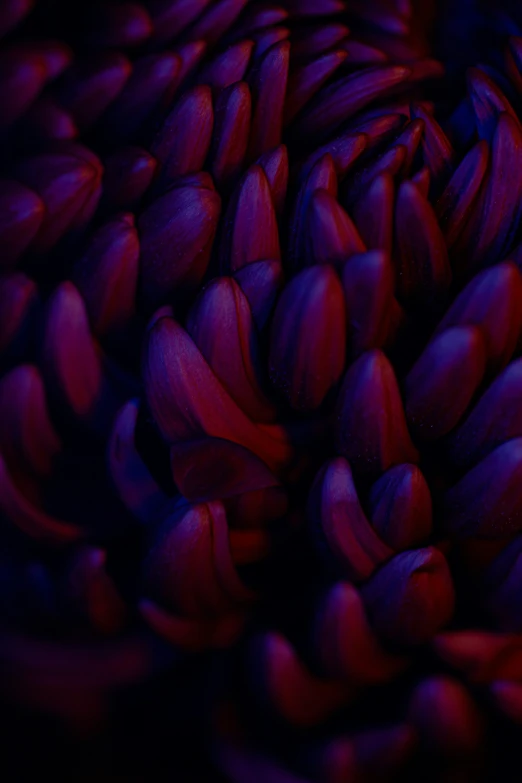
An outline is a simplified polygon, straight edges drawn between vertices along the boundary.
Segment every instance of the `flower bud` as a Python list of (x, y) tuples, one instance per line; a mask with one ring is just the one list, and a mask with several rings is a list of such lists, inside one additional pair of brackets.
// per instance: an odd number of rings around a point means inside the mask
[(301, 410), (312, 410), (320, 405), (329, 391), (341, 377), (345, 361), (346, 314), (342, 288), (336, 273), (330, 266), (324, 265), (304, 270), (287, 285), (278, 302), (272, 325), (269, 366), (272, 381), (287, 397), (292, 407)]

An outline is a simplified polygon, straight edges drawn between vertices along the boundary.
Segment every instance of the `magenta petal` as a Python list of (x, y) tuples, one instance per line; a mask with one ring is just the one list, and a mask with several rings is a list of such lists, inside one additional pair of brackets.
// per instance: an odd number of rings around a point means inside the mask
[(288, 284), (278, 302), (272, 325), (269, 366), (272, 382), (285, 394), (293, 408), (300, 410), (311, 410), (319, 406), (328, 392), (341, 377), (345, 362), (346, 320), (344, 299), (341, 284), (334, 270), (328, 264), (304, 270)]
[(107, 456), (109, 472), (118, 494), (124, 504), (136, 518), (145, 523), (151, 523), (157, 520), (167, 503), (167, 497), (161, 490), (148, 469), (137, 449), (135, 439), (135, 432), (138, 413), (138, 404), (131, 400), (120, 410), (115, 418), (108, 444), (108, 451)]
[(241, 268), (234, 274), (234, 278), (239, 284), (249, 303), (253, 318), (259, 331), (264, 328), (272, 312), (278, 295), (283, 283), (283, 270), (280, 261), (274, 260), (267, 260), (253, 263)]
[(248, 170), (237, 187), (231, 199), (226, 215), (220, 255), (223, 269), (234, 272), (251, 263), (268, 258), (279, 259), (280, 253), (277, 221), (269, 183), (261, 166), (253, 165)]
[(85, 301), (94, 333), (100, 335), (126, 326), (134, 313), (140, 248), (132, 214), (123, 214), (104, 225), (94, 234), (84, 254), (75, 265), (73, 278)]
[(454, 590), (449, 569), (445, 558), (437, 548), (429, 548), (410, 551), (399, 554), (380, 568), (361, 589), (364, 602), (373, 627), (387, 641), (400, 645), (414, 645), (426, 643), (451, 619), (454, 607)]
[(42, 378), (37, 368), (32, 365), (19, 365), (0, 380), (0, 416), (4, 424), (0, 433), (0, 450), (10, 470), (15, 477), (28, 471), (38, 475), (47, 475), (51, 472), (53, 460), (61, 448), (61, 443), (49, 416), (45, 390)]
[(64, 545), (83, 537), (84, 533), (80, 528), (49, 515), (32, 504), (18, 488), (12, 478), (3, 459), (0, 454), (0, 511), (4, 518), (29, 537), (46, 542), (53, 545)]
[(467, 754), (476, 754), (483, 739), (483, 728), (482, 716), (467, 690), (458, 680), (446, 676), (438, 675), (422, 681), (414, 690), (409, 707), (409, 720), (418, 732), (425, 745), (440, 754), (457, 757)]
[(352, 211), (354, 222), (364, 243), (369, 250), (377, 249), (388, 252), (391, 256), (393, 236), (393, 221), (395, 194), (395, 190), (392, 176), (388, 173), (384, 173), (374, 179), (354, 204)]
[(413, 183), (404, 181), (399, 188), (397, 196), (395, 220), (395, 255), (397, 267), (397, 282), (398, 296), (405, 301), (416, 297), (423, 300), (430, 299), (446, 290), (451, 282), (452, 275), (445, 242), (437, 222), (435, 214), (430, 204)]
[(418, 453), (411, 441), (407, 428), (403, 406), (396, 378), (391, 364), (379, 350), (373, 350), (364, 354), (351, 366), (346, 374), (337, 403), (336, 443), (338, 452), (347, 458), (354, 469), (362, 474), (378, 476), (384, 471), (396, 464), (418, 461)]
[(410, 431), (421, 440), (435, 440), (445, 435), (455, 427), (464, 414), (482, 380), (486, 365), (486, 348), (481, 331), (473, 326), (458, 326), (442, 331), (431, 341), (406, 378), (404, 384), (405, 411)]
[(327, 190), (317, 188), (311, 196), (306, 214), (303, 241), (305, 245), (305, 260), (308, 265), (317, 264), (333, 264), (341, 270), (345, 263), (352, 255), (365, 252), (366, 248), (351, 219), (339, 203)]
[(449, 327), (468, 324), (480, 327), (485, 343), (489, 372), (495, 372), (505, 366), (515, 351), (522, 329), (522, 278), (516, 266), (509, 262), (503, 262), (476, 275), (460, 293), (438, 325), (434, 335)]
[(257, 160), (257, 164), (263, 168), (271, 191), (274, 207), (279, 218), (283, 216), (285, 205), (289, 173), (288, 151), (285, 145), (279, 145), (278, 147), (265, 153)]
[(486, 142), (481, 141), (470, 150), (457, 168), (442, 195), (434, 207), (449, 249), (454, 245), (470, 214), (485, 176), (489, 158), (489, 148)]
[(327, 53), (298, 69), (294, 70), (289, 79), (285, 104), (285, 113), (284, 118), (285, 124), (291, 123), (298, 114), (308, 103), (323, 85), (342, 64), (346, 59), (347, 55), (344, 51), (339, 50)]
[(432, 525), (432, 504), (429, 486), (417, 465), (403, 464), (391, 468), (372, 486), (369, 499), (369, 517), (373, 526), (383, 540), (396, 550), (405, 549), (421, 543), (429, 537)]
[(334, 570), (347, 579), (358, 582), (368, 579), (378, 566), (392, 556), (393, 552), (379, 537), (366, 518), (359, 501), (348, 462), (342, 458), (338, 458), (325, 464), (315, 479), (311, 491), (308, 506), (308, 515), (318, 551), (327, 565), (334, 565)]
[(459, 537), (506, 538), (522, 529), (522, 487), (519, 479), (522, 462), (522, 438), (516, 438), (505, 443), (494, 450), (473, 468), (453, 487), (447, 491), (444, 501), (443, 517), (446, 528)]
[(387, 682), (394, 678), (406, 667), (408, 662), (406, 658), (390, 653), (383, 648), (370, 624), (359, 591), (349, 582), (337, 582), (320, 602), (314, 623), (314, 638), (321, 665), (330, 676), (339, 677), (353, 683), (375, 684)]
[(25, 356), (32, 340), (35, 336), (36, 319), (39, 309), (40, 301), (37, 287), (35, 283), (25, 275), (21, 273), (14, 273), (0, 277), (0, 350), (4, 359), (8, 359)]
[(4, 179), (0, 184), (0, 244), (2, 248), (1, 263), (3, 267), (10, 267), (16, 262), (30, 244), (39, 231), (45, 216), (45, 209), (43, 201), (34, 191), (14, 181)]
[(217, 94), (240, 81), (244, 80), (252, 54), (254, 43), (250, 40), (244, 40), (228, 48), (223, 52), (214, 57), (206, 66), (203, 70), (198, 80), (200, 84), (209, 85), (213, 90)]
[(522, 359), (511, 363), (495, 380), (482, 396), (468, 417), (456, 432), (450, 443), (449, 452), (453, 463), (460, 467), (470, 467), (498, 446), (513, 438), (522, 437)]
[(139, 219), (138, 227), (141, 247), (141, 286), (148, 304), (156, 306), (174, 295), (182, 296), (196, 288), (205, 274), (220, 212), (220, 197), (213, 188), (210, 177), (205, 187), (178, 179), (175, 187), (152, 203)]
[(225, 513), (221, 503), (215, 503), (195, 505), (190, 504), (182, 505), (166, 519), (154, 536), (153, 542), (144, 564), (144, 580), (148, 593), (190, 618), (218, 616), (251, 601), (255, 596), (240, 580), (231, 556)]
[(80, 129), (84, 131), (90, 129), (122, 91), (132, 72), (132, 66), (130, 62), (123, 54), (116, 52), (110, 52), (89, 57), (74, 63), (64, 76), (58, 90), (58, 95), (61, 103), (71, 114)]
[(149, 10), (154, 25), (153, 40), (160, 42), (166, 42), (176, 37), (203, 12), (206, 7), (210, 4), (211, 0), (151, 0), (148, 4)]
[(162, 435), (170, 442), (187, 441), (206, 435), (232, 441), (253, 452), (275, 472), (290, 461), (292, 454), (286, 434), (279, 428), (262, 427), (251, 422), (231, 398), (219, 382), (187, 333), (171, 319), (163, 317), (150, 329), (144, 355), (143, 375), (148, 402)]
[(251, 96), (249, 86), (244, 82), (239, 81), (224, 89), (216, 100), (215, 119), (212, 143), (210, 154), (211, 164), (211, 170), (218, 187), (225, 187), (233, 183), (242, 170), (247, 151), (251, 120)]
[(98, 161), (98, 168), (85, 158), (80, 158), (68, 153), (47, 153), (24, 160), (18, 167), (17, 176), (26, 184), (37, 192), (45, 207), (45, 213), (39, 229), (32, 243), (33, 250), (43, 253), (49, 251), (67, 231), (84, 222), (91, 198), (98, 199), (102, 168)]
[(113, 142), (127, 143), (133, 141), (157, 110), (168, 105), (177, 87), (181, 66), (181, 60), (177, 55), (168, 53), (144, 56), (135, 62), (130, 76), (116, 98), (105, 113), (99, 127), (100, 136), (109, 135)]
[(403, 66), (384, 66), (377, 68), (372, 68), (347, 76), (324, 89), (304, 114), (299, 131), (307, 136), (318, 136), (334, 130), (342, 123), (376, 99), (384, 97), (393, 89), (409, 78), (411, 69)]
[(281, 143), (282, 126), (289, 61), (290, 44), (284, 41), (275, 45), (268, 50), (261, 61), (251, 73), (250, 84), (252, 95), (252, 125), (248, 153), (249, 159), (253, 160)]
[(105, 173), (103, 184), (102, 204), (108, 210), (125, 210), (134, 209), (146, 192), (151, 184), (157, 168), (157, 162), (148, 152), (138, 147), (123, 147), (105, 159)]
[(166, 118), (155, 137), (149, 150), (159, 163), (159, 178), (162, 186), (169, 185), (174, 179), (203, 169), (210, 145), (214, 120), (211, 91), (207, 85), (194, 88), (183, 95)]
[(260, 378), (259, 351), (256, 331), (248, 302), (239, 285), (231, 278), (221, 277), (205, 287), (195, 302), (188, 315), (186, 326), (187, 331), (217, 377), (237, 404), (253, 421), (264, 422), (274, 421), (275, 410), (266, 397), (261, 387)]
[(343, 271), (343, 283), (349, 326), (349, 339), (353, 355), (357, 356), (365, 351), (383, 347), (389, 338), (393, 325), (394, 307), (398, 306), (394, 298), (393, 283), (393, 269), (388, 255), (379, 251), (373, 251), (366, 253), (353, 255), (345, 265)]

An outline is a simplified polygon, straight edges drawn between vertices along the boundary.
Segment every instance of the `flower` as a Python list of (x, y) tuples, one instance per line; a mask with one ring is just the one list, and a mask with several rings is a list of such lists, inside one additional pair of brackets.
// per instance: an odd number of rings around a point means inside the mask
[(59, 724), (66, 742), (42, 741), (71, 777), (70, 756), (94, 742), (103, 768), (103, 749), (125, 737), (125, 752), (115, 751), (118, 778), (207, 780), (221, 773), (232, 783), (261, 780), (339, 783), (397, 779), (496, 780), (519, 752), (515, 732), (522, 722), (521, 636), (522, 424), (522, 13), (515, 2), (373, 0), (147, 0), (69, 4), (64, 0), (8, 0), (0, 10), (0, 646), (2, 699), (20, 716), (12, 729), (30, 761), (35, 735)]

